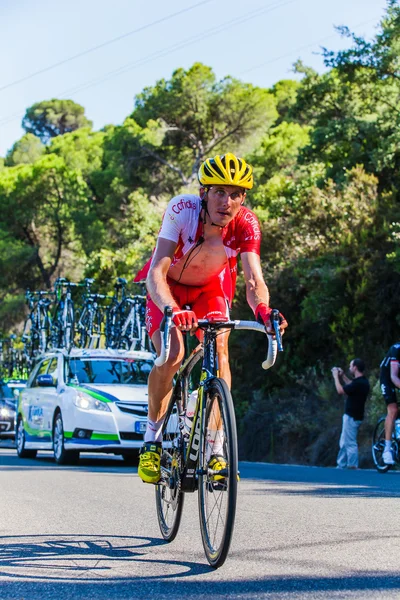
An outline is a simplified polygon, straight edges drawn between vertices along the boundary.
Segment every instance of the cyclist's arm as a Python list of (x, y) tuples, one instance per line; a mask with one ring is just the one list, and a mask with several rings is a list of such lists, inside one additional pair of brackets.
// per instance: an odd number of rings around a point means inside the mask
[(390, 370), (391, 380), (395, 387), (400, 388), (400, 379), (398, 375), (399, 369), (399, 362), (396, 360), (392, 359), (390, 363)]
[(177, 244), (176, 242), (163, 238), (158, 238), (156, 247), (146, 281), (146, 286), (152, 300), (162, 312), (166, 306), (175, 306), (176, 302), (173, 297), (167, 282), (167, 276)]
[(263, 277), (261, 263), (259, 255), (254, 252), (245, 252), (241, 254), (242, 266), (245, 278), (246, 286), (246, 294), (247, 302), (254, 312), (257, 306), (261, 303), (263, 303), (269, 306), (269, 291)]

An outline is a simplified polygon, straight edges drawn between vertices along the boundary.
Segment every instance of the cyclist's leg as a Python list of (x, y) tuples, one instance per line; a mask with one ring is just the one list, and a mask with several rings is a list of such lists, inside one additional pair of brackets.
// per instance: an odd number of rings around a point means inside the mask
[(397, 418), (398, 408), (397, 402), (393, 402), (387, 403), (387, 415), (385, 425), (385, 437), (386, 441), (390, 441), (393, 433), (394, 422)]
[(390, 465), (394, 464), (394, 460), (391, 449), (392, 441), (392, 437), (394, 422), (397, 417), (398, 409), (396, 391), (392, 383), (381, 379), (381, 390), (387, 406), (387, 414), (385, 422), (385, 447), (382, 456), (383, 462)]
[[(149, 409), (147, 426), (144, 438), (144, 444), (141, 450), (138, 473), (142, 480), (148, 483), (158, 483), (161, 473), (160, 459), (161, 455), (162, 427), (172, 389), (173, 377), (178, 370), (184, 355), (184, 348), (182, 334), (176, 328), (172, 328), (170, 354), (167, 362), (161, 368), (154, 365), (149, 375), (148, 388)], [(146, 309), (146, 326), (158, 355), (160, 354), (161, 344), (160, 326), (163, 314), (149, 298)]]
[(390, 442), (392, 437), (394, 422), (397, 417), (398, 408), (397, 403), (396, 389), (391, 381), (389, 382), (382, 378), (381, 377), (380, 385), (382, 394), (384, 398), (387, 408), (387, 415), (385, 423), (385, 438), (387, 442)]

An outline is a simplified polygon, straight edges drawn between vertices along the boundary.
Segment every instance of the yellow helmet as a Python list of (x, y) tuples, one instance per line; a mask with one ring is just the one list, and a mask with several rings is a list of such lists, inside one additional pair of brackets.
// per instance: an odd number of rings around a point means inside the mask
[(210, 185), (233, 185), (248, 189), (253, 188), (253, 170), (251, 166), (245, 162), (245, 160), (237, 157), (231, 153), (227, 153), (224, 155), (218, 155), (213, 158), (206, 159), (199, 168), (198, 177), (200, 183), (205, 186)]

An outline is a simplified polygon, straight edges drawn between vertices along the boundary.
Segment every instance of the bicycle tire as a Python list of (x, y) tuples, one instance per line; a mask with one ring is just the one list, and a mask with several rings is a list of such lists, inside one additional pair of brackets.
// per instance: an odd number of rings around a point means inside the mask
[(70, 305), (67, 310), (66, 318), (66, 322), (62, 332), (63, 338), (62, 342), (65, 349), (69, 352), (74, 344), (75, 325), (74, 320), (74, 310), (72, 305)]
[[(235, 520), (237, 496), (238, 461), (236, 422), (233, 402), (231, 394), (225, 381), (219, 378), (215, 378), (209, 382), (204, 391), (205, 395), (205, 413), (202, 431), (199, 472), (199, 512), (201, 533), (204, 550), (208, 561), (213, 568), (218, 568), (224, 563), (228, 553), (232, 538)], [(226, 466), (223, 479), (216, 481), (208, 468), (208, 462), (213, 453), (210, 441), (210, 437), (222, 444)]]
[(92, 333), (91, 348), (100, 348), (102, 332), (103, 314), (100, 308), (97, 308), (94, 313), (92, 325)]
[(385, 417), (381, 417), (378, 421), (376, 425), (373, 433), (372, 452), (372, 457), (376, 468), (378, 472), (382, 473), (386, 473), (392, 466), (384, 463), (382, 459), (382, 455), (385, 447)]
[(176, 400), (172, 400), (169, 406), (164, 424), (163, 447), (161, 458), (161, 478), (155, 489), (156, 499), (156, 508), (158, 521), (161, 533), (164, 539), (169, 542), (173, 541), (177, 534), (179, 529), (184, 501), (184, 494), (181, 489), (181, 476), (184, 466), (184, 441), (182, 433), (179, 427), (179, 409)]

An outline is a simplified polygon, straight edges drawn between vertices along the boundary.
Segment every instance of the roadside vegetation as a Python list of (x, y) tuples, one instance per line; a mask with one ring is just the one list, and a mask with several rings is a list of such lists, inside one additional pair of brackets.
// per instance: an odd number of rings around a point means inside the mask
[[(374, 386), (380, 362), (390, 345), (400, 338), (400, 230), (398, 189), (400, 182), (400, 11), (398, 1), (391, 0), (371, 42), (357, 37), (344, 27), (341, 33), (352, 41), (349, 49), (336, 53), (323, 50), (327, 71), (321, 75), (299, 62), (294, 65), (302, 80), (282, 80), (269, 89), (261, 89), (228, 76), (219, 82), (210, 68), (197, 62), (189, 70), (177, 69), (168, 80), (158, 81), (135, 98), (133, 110), (121, 126), (110, 125), (96, 132), (82, 107), (70, 100), (42, 100), (28, 109), (22, 122), (26, 133), (0, 162), (0, 327), (4, 335), (21, 327), (25, 315), (24, 290), (50, 289), (58, 275), (75, 280), (93, 276), (105, 290), (117, 276), (131, 279), (151, 253), (166, 203), (173, 194), (197, 191), (196, 170), (205, 158), (228, 150), (244, 156), (255, 167), (255, 186), (246, 203), (258, 214), (263, 230), (262, 263), (273, 303), (286, 315), (290, 326), (284, 339), (285, 350), (274, 370), (266, 374), (259, 366), (263, 348), (256, 336), (231, 337), (233, 388), (239, 424), (241, 458), (334, 465), (343, 406), (334, 389), (330, 369), (335, 363), (345, 368), (355, 355), (365, 359)], [(368, 404), (368, 419), (364, 426), (365, 448), (373, 419), (385, 409), (376, 385)], [(249, 318), (241, 277), (232, 315)], [(369, 460), (365, 449), (364, 465)]]

